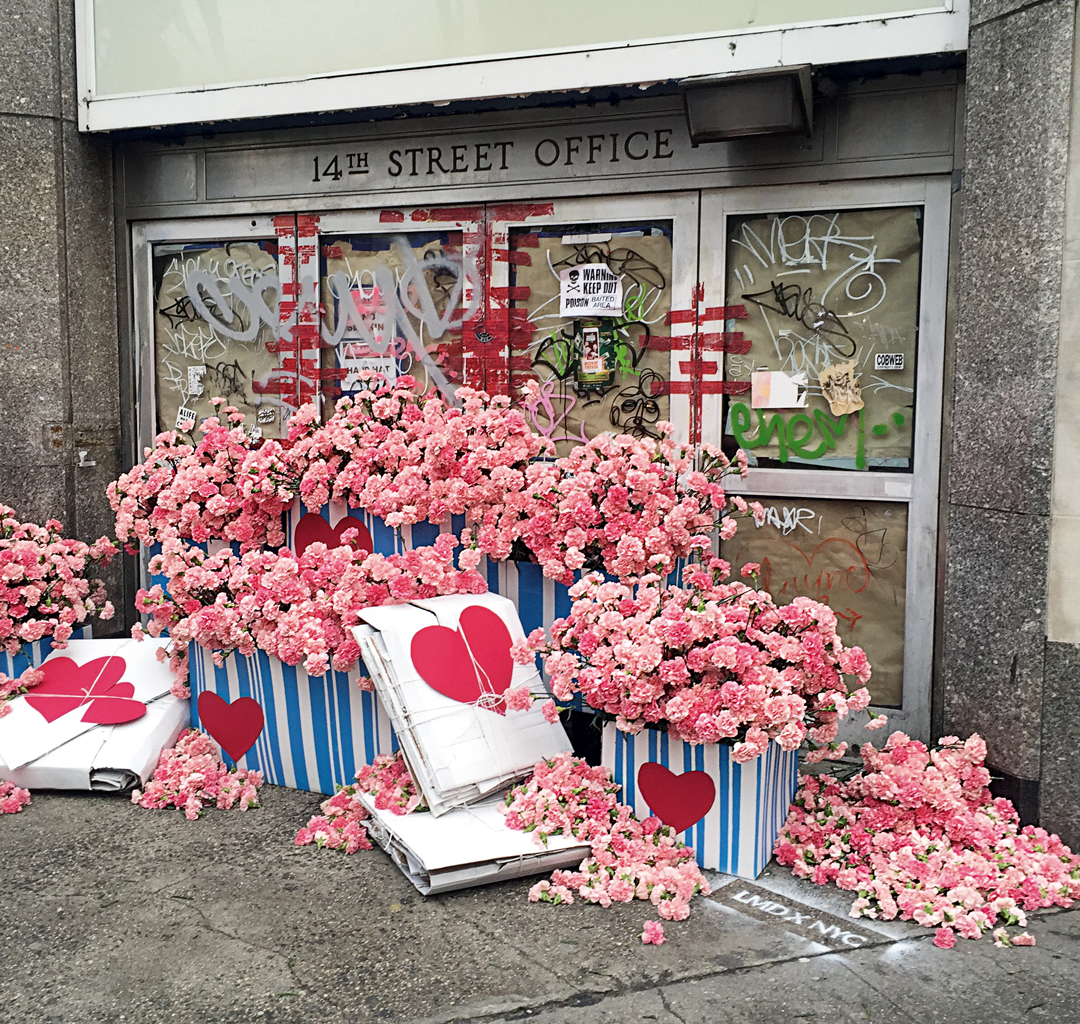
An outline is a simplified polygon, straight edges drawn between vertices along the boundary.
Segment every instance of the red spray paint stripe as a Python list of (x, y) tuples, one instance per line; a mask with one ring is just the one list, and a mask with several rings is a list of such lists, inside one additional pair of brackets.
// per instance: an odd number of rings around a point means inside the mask
[(539, 237), (538, 233), (527, 233), (529, 234), (520, 235), (515, 238), (515, 244), (518, 249), (525, 248), (537, 248), (539, 245)]
[(709, 375), (716, 373), (718, 369), (718, 363), (715, 361), (706, 361), (699, 359), (680, 361), (678, 365), (681, 373), (688, 374), (696, 374), (700, 376)]
[(422, 209), (412, 210), (411, 217), (412, 222), (434, 222), (438, 223), (457, 222), (468, 222), (473, 223), (481, 219), (482, 213), (482, 207), (449, 207), (451, 208)]
[(491, 257), (494, 262), (506, 262), (513, 265), (520, 265), (531, 266), (532, 262), (531, 254), (522, 251), (516, 250), (493, 249), (491, 252)]
[(326, 259), (339, 259), (343, 258), (343, 253), (340, 247), (336, 245), (327, 245), (322, 248)]
[(531, 288), (524, 286), (511, 286), (513, 287), (491, 288), (490, 293), (493, 299), (527, 301), (531, 295)]
[(726, 333), (691, 335), (674, 337), (660, 336), (651, 336), (645, 346), (647, 351), (690, 351), (696, 337), (700, 351), (725, 352), (736, 354), (744, 354), (750, 351), (752, 342), (744, 337), (742, 332), (724, 332)]
[(297, 215), (297, 233), (310, 236), (317, 233), (320, 218), (316, 215)]
[(396, 210), (384, 210), (380, 212), (379, 223), (400, 223), (404, 221), (404, 212)]
[(652, 396), (657, 396), (666, 394), (671, 395), (742, 394), (750, 390), (750, 382), (726, 381), (653, 381), (652, 386)]
[(694, 309), (671, 310), (664, 320), (668, 325), (679, 323), (694, 323), (696, 317), (698, 322), (733, 319), (746, 319), (748, 315), (745, 305), (709, 307), (699, 314)]
[(491, 219), (497, 222), (502, 221), (514, 221), (527, 219), (531, 217), (551, 216), (554, 212), (553, 203), (537, 204), (518, 203), (520, 204), (495, 204), (492, 208)]
[(294, 228), (294, 219), (292, 215), (278, 215), (273, 218), (273, 223), (275, 232), (279, 237), (285, 235), (291, 235)]

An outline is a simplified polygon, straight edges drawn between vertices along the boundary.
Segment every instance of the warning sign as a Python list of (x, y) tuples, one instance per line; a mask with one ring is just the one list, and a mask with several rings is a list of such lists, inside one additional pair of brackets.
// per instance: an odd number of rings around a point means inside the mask
[(560, 272), (560, 317), (620, 317), (622, 312), (623, 287), (618, 276), (606, 264), (585, 264), (565, 269)]

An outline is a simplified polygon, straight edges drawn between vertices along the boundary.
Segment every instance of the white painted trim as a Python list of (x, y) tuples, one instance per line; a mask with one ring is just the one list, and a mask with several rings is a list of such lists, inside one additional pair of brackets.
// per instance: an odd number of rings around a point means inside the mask
[[(732, 32), (708, 38), (638, 42), (571, 52), (522, 55), (445, 65), (391, 69), (186, 91), (174, 90), (133, 95), (92, 98), (93, 35), (84, 38), (79, 53), (80, 76), (79, 118), (81, 130), (96, 131), (431, 103), (633, 84), (802, 63), (820, 65), (967, 50), (969, 0), (953, 0), (950, 11), (941, 7), (875, 19)], [(93, 30), (87, 19), (93, 0), (76, 0), (86, 29)], [(634, 81), (626, 82), (627, 66), (634, 67)]]
[(74, 8), (75, 18), (76, 86), (80, 128), (84, 128), (83, 122), (87, 103), (96, 94), (96, 73), (94, 11), (93, 0), (75, 0)]

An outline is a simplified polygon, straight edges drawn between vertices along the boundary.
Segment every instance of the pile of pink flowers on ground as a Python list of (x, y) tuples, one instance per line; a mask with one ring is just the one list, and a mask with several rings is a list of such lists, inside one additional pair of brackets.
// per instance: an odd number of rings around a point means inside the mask
[(373, 848), (362, 822), (370, 816), (358, 794), (362, 792), (374, 795), (375, 808), (402, 815), (425, 809), (402, 756), (398, 753), (391, 755), (377, 755), (371, 765), (364, 766), (356, 774), (357, 784), (343, 787), (333, 796), (320, 805), (322, 813), (311, 818), (297, 834), (295, 844), (299, 846), (314, 844), (319, 848), (340, 849), (349, 854)]
[(509, 828), (535, 832), (539, 844), (554, 834), (572, 835), (590, 844), (591, 853), (575, 871), (558, 870), (530, 889), (529, 900), (569, 905), (575, 897), (607, 907), (616, 902), (629, 903), (636, 899), (651, 901), (662, 919), (683, 920), (689, 915), (691, 899), (698, 894), (708, 895), (711, 889), (694, 860), (693, 850), (684, 845), (672, 829), (653, 816), (639, 822), (629, 807), (616, 801), (617, 786), (607, 771), (566, 753), (538, 764), (531, 779), (507, 792), (505, 818)]
[(165, 628), (180, 648), (193, 641), (213, 650), (251, 655), (257, 647), (293, 666), (301, 662), (308, 673), (321, 676), (330, 666), (346, 672), (356, 664), (360, 653), (349, 627), (358, 624), (360, 609), (455, 593), (484, 593), (487, 587), (468, 551), (461, 555), (463, 569), (454, 567), (453, 550), (458, 541), (450, 534), (441, 534), (434, 545), (387, 556), (355, 550), (348, 542), (351, 531), (344, 532), (342, 546), (329, 550), (323, 543), (313, 543), (298, 557), (285, 548), (280, 553), (257, 549), (236, 557), (228, 548), (210, 555), (173, 537), (164, 541), (162, 554), (151, 559), (151, 571), (168, 577), (168, 593), (159, 586), (137, 592), (136, 609), (150, 616), (146, 631), (157, 637)]
[(1080, 895), (1080, 859), (1055, 836), (1036, 826), (1019, 827), (1017, 814), (1009, 801), (989, 796), (985, 743), (975, 734), (963, 743), (957, 737), (944, 737), (935, 751), (897, 731), (880, 751), (868, 743), (861, 749), (865, 770), (844, 783), (827, 776), (800, 776), (800, 787), (775, 849), (779, 863), (791, 866), (797, 876), (857, 892), (851, 916), (909, 920), (937, 929), (934, 944), (948, 949), (958, 936), (975, 939), (990, 929), (997, 945), (1032, 945), (1035, 940), (1028, 934), (1010, 935), (1006, 926), (1026, 927), (1025, 912), (1056, 905), (1066, 907)]
[(18, 813), (31, 802), (31, 795), (29, 791), (16, 786), (11, 782), (0, 780), (0, 814)]
[(388, 810), (397, 815), (405, 815), (417, 810), (425, 810), (422, 799), (400, 752), (392, 755), (377, 755), (371, 765), (364, 766), (356, 773), (357, 788), (374, 796), (375, 809)]
[(213, 540), (238, 541), (244, 549), (284, 544), (281, 516), (294, 500), (297, 483), (277, 441), (265, 441), (255, 451), (242, 426), (244, 415), (228, 405), (220, 411), (231, 426), (212, 416), (202, 423), (200, 440), (192, 445), (174, 430), (157, 435), (153, 448), (144, 449), (144, 460), (107, 487), (107, 496), (116, 515), (115, 536), (133, 554), (141, 544), (149, 547), (170, 535), (201, 543)]
[(845, 648), (836, 631), (837, 618), (829, 607), (805, 597), (778, 607), (768, 593), (727, 579), (728, 563), (713, 558), (708, 566), (693, 564), (684, 571), (682, 587), (664, 585), (657, 575), (644, 576), (636, 586), (606, 580), (592, 573), (569, 589), (574, 600), (569, 617), (554, 620), (550, 639), (539, 629), (514, 648), (515, 658), (524, 663), (536, 652), (542, 653), (556, 699), (566, 701), (578, 690), (590, 707), (615, 715), (619, 728), (635, 733), (647, 724), (666, 723), (671, 734), (690, 743), (731, 743), (735, 760), (743, 763), (762, 754), (773, 740), (786, 750), (794, 750), (808, 737), (814, 748), (811, 760), (843, 756), (847, 744), (835, 743), (840, 718), (869, 704), (869, 692), (862, 686), (849, 693), (844, 674), (854, 675), (861, 685), (869, 679), (870, 668), (860, 647)]
[(182, 809), (187, 820), (195, 820), (208, 805), (226, 810), (236, 806), (241, 810), (258, 806), (258, 789), (264, 781), (260, 772), (235, 768), (231, 770), (221, 761), (213, 741), (204, 733), (191, 729), (182, 733), (174, 747), (162, 751), (157, 767), (145, 791), (133, 790), (132, 802), (146, 809), (162, 809), (172, 806)]
[(294, 845), (301, 846), (314, 844), (320, 849), (343, 850), (347, 855), (362, 850), (371, 850), (372, 846), (362, 822), (370, 816), (358, 796), (357, 786), (344, 786), (335, 795), (320, 803), (321, 814), (311, 817), (307, 824), (298, 831)]
[(113, 605), (105, 599), (105, 588), (102, 581), (89, 575), (99, 567), (107, 566), (117, 551), (116, 546), (105, 536), (91, 545), (62, 536), (60, 522), (51, 519), (43, 526), (20, 522), (11, 508), (0, 504), (0, 646), (9, 654), (17, 654), (24, 645), (45, 638), (51, 638), (55, 647), (63, 647), (76, 627), (94, 616), (106, 620), (113, 616)]

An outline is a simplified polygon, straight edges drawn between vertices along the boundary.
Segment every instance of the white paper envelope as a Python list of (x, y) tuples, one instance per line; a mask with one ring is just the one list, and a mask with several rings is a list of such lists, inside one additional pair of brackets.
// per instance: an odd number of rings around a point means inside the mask
[(402, 816), (375, 809), (373, 796), (361, 792), (360, 798), (373, 816), (365, 823), (373, 839), (382, 846), (420, 892), (425, 895), (552, 871), (559, 868), (576, 868), (590, 853), (589, 846), (571, 837), (551, 836), (546, 847), (538, 845), (531, 834), (507, 828), (499, 808), (501, 797), (495, 797), (450, 811), (438, 817), (420, 811)]
[[(167, 638), (138, 641), (131, 638), (72, 640), (64, 650), (53, 651), (42, 666), (53, 664), (52, 677), (43, 686), (11, 700), (9, 713), (0, 720), (0, 759), (11, 769), (21, 768), (102, 724), (117, 724), (117, 718), (138, 714), (141, 706), (169, 692), (174, 678), (168, 665), (157, 660), (157, 651), (170, 643)], [(67, 680), (69, 692), (59, 695), (51, 684), (53, 679)]]
[(435, 816), (496, 791), (529, 772), (538, 760), (566, 751), (571, 746), (560, 723), (547, 723), (537, 705), (524, 712), (498, 713), (485, 705), (497, 704), (509, 678), (509, 687), (527, 686), (540, 697), (548, 695), (534, 664), (516, 665), (509, 658), (509, 643), (525, 637), (512, 601), (496, 594), (445, 596), (404, 605), (367, 609), (360, 616), (369, 624), (354, 629), (366, 665), (402, 745), (404, 756), (430, 810)]
[(121, 792), (146, 783), (156, 767), (161, 751), (173, 744), (183, 729), (189, 724), (190, 712), (188, 701), (167, 694), (148, 703), (146, 715), (125, 725), (94, 727), (21, 768), (9, 769), (0, 759), (0, 777), (28, 789), (59, 789)]

